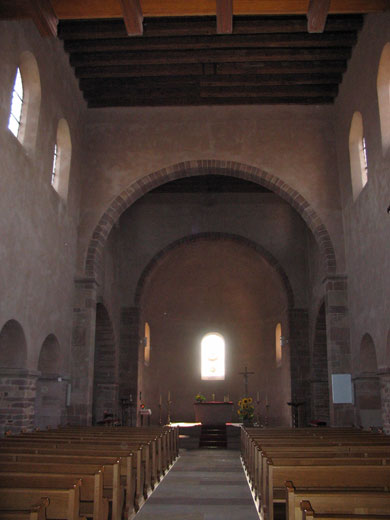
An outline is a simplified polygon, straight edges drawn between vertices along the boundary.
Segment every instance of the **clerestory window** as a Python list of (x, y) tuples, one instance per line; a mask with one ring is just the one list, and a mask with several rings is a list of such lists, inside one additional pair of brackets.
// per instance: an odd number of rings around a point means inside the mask
[(18, 137), (21, 122), (23, 103), (24, 92), (22, 78), (19, 67), (18, 66), (14, 84), (12, 95), (10, 114), (8, 124), (8, 129), (12, 132), (15, 137)]

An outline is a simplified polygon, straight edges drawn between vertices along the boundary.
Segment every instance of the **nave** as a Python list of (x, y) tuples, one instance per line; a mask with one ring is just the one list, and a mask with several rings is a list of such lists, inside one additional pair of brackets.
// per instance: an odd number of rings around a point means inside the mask
[(166, 476), (136, 516), (136, 520), (236, 520), (257, 520), (258, 516), (242, 466), (239, 452), (235, 450), (219, 449), (214, 450), (206, 449), (196, 449), (194, 450), (180, 450), (180, 456)]

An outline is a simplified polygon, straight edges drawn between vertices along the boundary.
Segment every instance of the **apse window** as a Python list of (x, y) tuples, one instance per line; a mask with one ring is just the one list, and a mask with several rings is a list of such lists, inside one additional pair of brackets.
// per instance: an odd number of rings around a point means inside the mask
[(53, 159), (51, 177), (51, 185), (54, 186), (56, 182), (57, 163), (58, 159), (58, 148), (56, 143), (54, 147)]
[(150, 327), (148, 323), (146, 321), (145, 325), (145, 329), (144, 334), (145, 334), (144, 339), (144, 362), (146, 366), (149, 366), (150, 362), (150, 352), (151, 348), (150, 343)]
[(18, 67), (15, 79), (12, 95), (11, 107), (8, 125), (8, 129), (12, 132), (15, 137), (18, 137), (19, 130), (21, 121), (23, 102), (23, 98), (24, 94), (23, 85), (20, 69)]
[(280, 367), (282, 363), (282, 330), (281, 325), (279, 322), (276, 326), (275, 331), (275, 343), (276, 363), (276, 367)]
[(225, 342), (223, 336), (215, 331), (204, 336), (201, 342), (201, 380), (225, 380)]
[(379, 64), (377, 80), (377, 88), (379, 109), (381, 129), (383, 154), (385, 155), (390, 149), (390, 42), (387, 42), (383, 49)]

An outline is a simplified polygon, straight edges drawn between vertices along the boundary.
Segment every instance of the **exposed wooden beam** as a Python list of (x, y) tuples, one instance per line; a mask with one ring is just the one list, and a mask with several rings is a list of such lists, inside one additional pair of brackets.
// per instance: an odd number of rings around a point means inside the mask
[(308, 33), (320, 33), (324, 32), (325, 27), (330, 5), (330, 0), (310, 0), (309, 5), (307, 16), (308, 22)]
[(231, 34), (233, 30), (233, 0), (216, 0), (216, 6), (217, 28), (217, 34)]
[(351, 52), (350, 48), (344, 47), (342, 48), (289, 49), (254, 49), (200, 50), (193, 52), (169, 51), (171, 52), (155, 51), (119, 52), (90, 53), (92, 54), (75, 53), (70, 56), (70, 61), (73, 66), (110, 65), (115, 62), (118, 65), (153, 64), (208, 63), (247, 62), (272, 61), (285, 60), (289, 61), (334, 60), (342, 60), (349, 59)]
[[(123, 18), (123, 14), (118, 0), (52, 0), (54, 9), (59, 19)], [(179, 2), (175, 0), (140, 0), (144, 17), (209, 16), (216, 16), (216, 2), (211, 0), (188, 0)], [(294, 15), (298, 14), (306, 15), (308, 4), (307, 0), (234, 0), (233, 15)], [(331, 0), (329, 13), (340, 14), (365, 13), (383, 11), (389, 9), (389, 0)]]
[[(232, 76), (241, 75), (260, 76), (274, 74), (294, 75), (306, 73), (342, 74), (346, 69), (346, 61), (337, 61), (328, 60), (324, 61), (254, 62), (248, 64), (242, 63), (225, 63), (216, 65), (216, 75), (228, 75)], [(139, 65), (84, 66), (76, 67), (75, 73), (78, 78), (94, 78), (98, 80), (101, 78), (151, 78), (165, 76), (203, 76), (203, 64), (186, 64), (174, 65), (176, 64), (150, 65), (143, 64)]]
[(130, 36), (139, 36), (143, 34), (143, 16), (141, 6), (139, 0), (119, 0), (121, 5), (124, 21), (127, 33)]
[(57, 31), (58, 19), (54, 11), (50, 0), (31, 0), (30, 5), (30, 10), (31, 16), (41, 36), (46, 37), (57, 36)]
[[(167, 19), (149, 18), (144, 24), (143, 38), (191, 36), (212, 36), (216, 34), (215, 23), (213, 19), (202, 17), (194, 18), (173, 18)], [(126, 32), (122, 19), (114, 20), (73, 20), (62, 20), (59, 25), (59, 36), (64, 40), (87, 39), (126, 38)], [(234, 36), (243, 35), (301, 33), (307, 32), (307, 21), (306, 16), (295, 17), (288, 19), (284, 17), (266, 16), (268, 17), (235, 18), (234, 23)], [(342, 32), (359, 30), (363, 23), (363, 17), (359, 15), (351, 15), (347, 17), (340, 15), (332, 15), (327, 19), (326, 32)]]
[(248, 48), (286, 48), (297, 47), (301, 48), (308, 47), (342, 47), (355, 45), (357, 38), (355, 32), (337, 32), (335, 33), (326, 33), (322, 35), (302, 33), (259, 35), (219, 35), (203, 37), (197, 36), (180, 37), (140, 38), (95, 39), (91, 40), (65, 40), (64, 45), (67, 52), (88, 53), (118, 51), (127, 51), (176, 50), (185, 50), (190, 51), (199, 49)]

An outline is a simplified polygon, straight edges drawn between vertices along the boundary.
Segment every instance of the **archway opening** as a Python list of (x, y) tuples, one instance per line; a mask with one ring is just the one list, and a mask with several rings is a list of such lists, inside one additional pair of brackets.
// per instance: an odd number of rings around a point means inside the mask
[[(196, 394), (201, 393), (209, 400), (223, 401), (227, 396), (236, 403), (244, 396), (245, 387), (241, 373), (245, 366), (255, 373), (249, 383), (249, 394), (255, 399), (258, 393), (260, 404), (257, 413), (264, 422), (267, 402), (269, 414), (269, 424), (290, 425), (290, 411), (287, 403), (290, 397), (290, 385), (289, 354), (286, 350), (286, 361), (281, 368), (276, 368), (274, 346), (275, 322), (287, 323), (288, 300), (283, 283), (275, 270), (254, 250), (241, 243), (228, 240), (199, 239), (194, 242), (190, 241), (171, 250), (158, 261), (145, 280), (140, 300), (141, 307), (140, 328), (145, 321), (153, 325), (153, 354), (149, 367), (145, 367), (140, 349), (139, 375), (143, 403), (152, 409), (152, 417), (158, 418), (158, 403), (162, 403), (162, 421), (166, 420), (167, 410), (165, 404), (169, 396), (171, 402), (171, 419), (190, 422), (194, 420), (193, 404)], [(225, 377), (202, 378), (200, 347), (203, 337), (209, 337), (210, 331), (218, 331), (218, 338), (225, 340)], [(239, 417), (234, 413), (232, 419), (237, 421)], [(217, 362), (214, 354), (210, 363)]]
[(3, 411), (1, 415), (0, 424), (0, 434), (9, 431), (13, 433), (18, 433), (23, 428), (29, 428), (33, 426), (34, 414), (34, 403), (31, 397), (35, 391), (35, 380), (28, 377), (26, 369), (27, 355), (27, 345), (25, 335), (22, 327), (16, 320), (12, 319), (5, 323), (0, 332), (0, 384), (4, 386), (5, 390), (0, 394), (0, 405)]
[(62, 377), (62, 366), (63, 362), (60, 344), (54, 334), (49, 334), (43, 342), (41, 349), (38, 362), (38, 370), (40, 374), (37, 381), (36, 397), (35, 402), (35, 426), (39, 428), (54, 427), (58, 426), (64, 419), (65, 414), (66, 384)]

